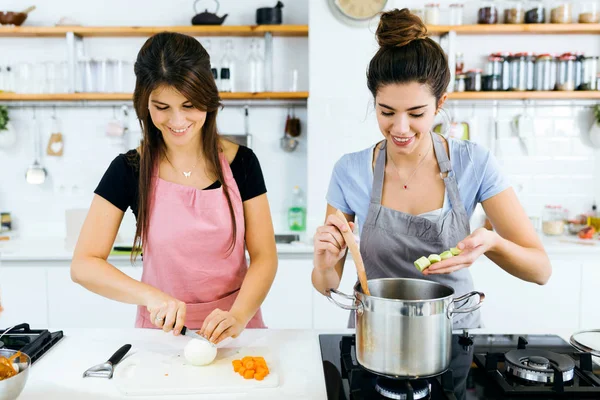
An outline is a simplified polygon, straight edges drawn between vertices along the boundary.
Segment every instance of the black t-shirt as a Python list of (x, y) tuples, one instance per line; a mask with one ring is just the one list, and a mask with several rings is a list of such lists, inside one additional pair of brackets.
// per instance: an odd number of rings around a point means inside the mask
[[(123, 154), (119, 154), (111, 163), (94, 192), (125, 212), (129, 206), (137, 218), (138, 210), (138, 192), (140, 155), (135, 149)], [(258, 159), (252, 150), (244, 146), (240, 146), (230, 166), (241, 196), (242, 201), (249, 200), (267, 192), (261, 168)], [(203, 190), (211, 190), (221, 187), (221, 183), (217, 181)]]

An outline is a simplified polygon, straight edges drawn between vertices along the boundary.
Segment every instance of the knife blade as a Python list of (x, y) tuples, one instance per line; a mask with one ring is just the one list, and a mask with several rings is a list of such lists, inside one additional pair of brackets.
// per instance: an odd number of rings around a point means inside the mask
[(212, 346), (215, 347), (216, 345), (212, 342), (203, 336), (200, 335), (194, 331), (189, 329), (185, 326), (183, 326), (181, 330), (181, 334), (192, 338), (204, 341), (208, 343)]

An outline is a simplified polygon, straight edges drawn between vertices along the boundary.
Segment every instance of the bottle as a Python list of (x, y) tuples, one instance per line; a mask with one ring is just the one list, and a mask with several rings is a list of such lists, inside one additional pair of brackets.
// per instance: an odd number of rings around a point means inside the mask
[(258, 43), (256, 39), (252, 39), (250, 49), (250, 53), (248, 58), (249, 76), (249, 91), (255, 93), (264, 91), (265, 83), (264, 66), (264, 62), (259, 53), (259, 47)]
[(292, 195), (291, 205), (288, 211), (288, 226), (291, 231), (299, 231), (303, 232), (306, 228), (306, 213), (305, 200), (302, 191), (298, 185), (293, 188)]
[(209, 55), (209, 56), (211, 60), (211, 72), (217, 86), (220, 90), (219, 74), (218, 65), (215, 64), (212, 60), (214, 59), (212, 49), (212, 43), (210, 39), (206, 39), (203, 44), (205, 49)]
[(225, 89), (221, 87), (221, 91), (225, 91), (234, 92), (236, 89), (236, 74), (235, 61), (233, 53), (233, 42), (231, 39), (227, 39), (225, 46), (225, 52), (223, 56), (220, 61), (221, 73), (221, 80), (223, 80), (224, 71), (227, 71), (226, 74), (228, 82), (221, 81), (222, 85)]

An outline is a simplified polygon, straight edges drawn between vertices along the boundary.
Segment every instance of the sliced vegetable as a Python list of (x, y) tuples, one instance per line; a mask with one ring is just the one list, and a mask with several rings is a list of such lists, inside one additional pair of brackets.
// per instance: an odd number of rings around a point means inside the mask
[(431, 264), (431, 263), (428, 258), (423, 256), (414, 262), (415, 267), (420, 271), (422, 272), (424, 269), (428, 268)]
[(441, 259), (440, 255), (436, 254), (433, 254), (429, 255), (428, 259), (431, 263), (432, 264), (436, 263), (441, 261)]
[(263, 357), (255, 357), (247, 356), (239, 360), (233, 360), (232, 362), (233, 370), (240, 375), (246, 379), (251, 379), (262, 380), (269, 374), (269, 370), (266, 362)]
[(444, 251), (444, 252), (440, 254), (440, 256), (441, 260), (445, 260), (449, 258), (453, 257), (453, 255), (451, 251)]
[(456, 247), (454, 247), (450, 249), (450, 253), (451, 252), (453, 256), (459, 255), (461, 252), (461, 250)]

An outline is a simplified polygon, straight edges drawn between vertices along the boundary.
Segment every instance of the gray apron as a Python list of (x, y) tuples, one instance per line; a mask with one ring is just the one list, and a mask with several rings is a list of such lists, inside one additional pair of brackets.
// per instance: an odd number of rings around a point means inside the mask
[[(375, 164), (372, 192), (367, 216), (362, 228), (360, 244), (360, 251), (363, 258), (368, 279), (389, 278), (413, 278), (430, 280), (447, 285), (453, 288), (457, 297), (474, 290), (472, 278), (469, 270), (465, 268), (449, 274), (431, 275), (425, 276), (414, 267), (414, 261), (423, 256), (438, 254), (453, 247), (470, 234), (469, 219), (460, 197), (457, 182), (451, 167), (451, 163), (445, 150), (442, 139), (439, 135), (431, 133), (435, 153), (442, 176), (447, 173), (444, 182), (451, 206), (451, 210), (434, 222), (422, 217), (409, 214), (385, 207), (381, 205), (386, 159), (386, 140), (382, 145)], [(467, 314), (457, 314), (453, 320), (453, 329), (480, 327), (480, 315), (478, 310)], [(349, 321), (349, 327), (353, 328), (355, 323), (353, 312)]]

